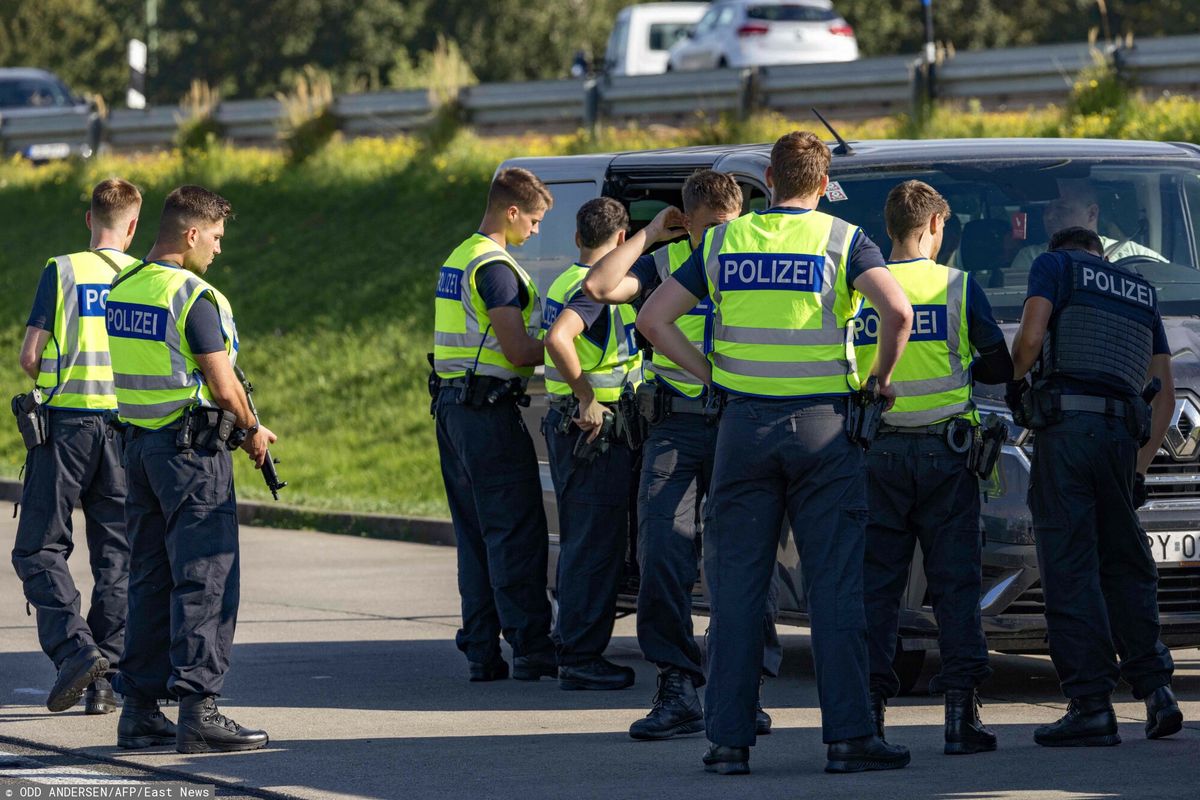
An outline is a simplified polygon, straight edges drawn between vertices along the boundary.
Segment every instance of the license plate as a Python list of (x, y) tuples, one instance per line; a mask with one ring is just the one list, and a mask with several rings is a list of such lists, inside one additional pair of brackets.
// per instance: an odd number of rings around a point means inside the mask
[(69, 157), (71, 153), (71, 148), (69, 144), (65, 143), (43, 143), (31, 145), (27, 150), (27, 157), (31, 160), (44, 160), (61, 159)]
[(1147, 537), (1154, 560), (1158, 563), (1200, 562), (1200, 532), (1147, 532)]

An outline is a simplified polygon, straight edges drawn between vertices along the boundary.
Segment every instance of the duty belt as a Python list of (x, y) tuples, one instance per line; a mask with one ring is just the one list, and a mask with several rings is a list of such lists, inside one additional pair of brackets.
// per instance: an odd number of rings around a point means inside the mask
[(1130, 410), (1130, 405), (1126, 402), (1105, 397), (1074, 395), (1062, 395), (1059, 400), (1060, 410), (1065, 411), (1075, 411), (1095, 413), (1124, 418)]
[(935, 424), (920, 426), (896, 426), (884, 423), (879, 426), (879, 434), (890, 433), (906, 435), (934, 436), (943, 438), (949, 448), (955, 453), (965, 453), (971, 450), (975, 442), (975, 426), (968, 420), (962, 417), (955, 417)]
[(879, 430), (880, 433), (891, 433), (915, 435), (923, 435), (944, 436), (953, 420), (946, 420), (935, 424), (922, 426), (896, 426), (885, 423), (881, 424)]
[(707, 401), (703, 398), (691, 398), (676, 396), (670, 396), (665, 399), (666, 406), (670, 413), (697, 414), (701, 415), (706, 414)]

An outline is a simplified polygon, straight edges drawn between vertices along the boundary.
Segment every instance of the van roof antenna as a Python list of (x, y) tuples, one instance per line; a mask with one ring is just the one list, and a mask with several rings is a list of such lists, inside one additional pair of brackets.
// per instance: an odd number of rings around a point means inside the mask
[(834, 155), (848, 156), (856, 154), (849, 144), (814, 106), (811, 110), (820, 120), (838, 142), (838, 147), (832, 151)]

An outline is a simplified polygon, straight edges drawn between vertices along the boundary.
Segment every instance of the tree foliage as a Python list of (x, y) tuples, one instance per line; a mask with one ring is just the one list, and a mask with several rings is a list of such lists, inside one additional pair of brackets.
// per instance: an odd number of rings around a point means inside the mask
[[(337, 92), (419, 83), (422, 69), (430, 70), (439, 35), (457, 46), (472, 74), (483, 83), (565, 76), (576, 50), (600, 58), (617, 10), (635, 0), (542, 0), (523, 4), (504, 0), (158, 0), (158, 52), (147, 92), (152, 103), (177, 103), (195, 79), (208, 82), (226, 98), (265, 97), (287, 90), (308, 67), (328, 73)], [(56, 72), (77, 91), (100, 94), (112, 104), (122, 101), (127, 81), (126, 50), (129, 38), (147, 39), (146, 0), (3, 0), (0, 4), (0, 66), (40, 66)], [(1085, 40), (1091, 28), (1103, 29), (1102, 0), (933, 0), (936, 38), (960, 50)], [(835, 7), (855, 26), (863, 56), (917, 52), (924, 41), (922, 0), (835, 0)], [(1194, 0), (1107, 0), (1107, 19), (1113, 35), (1156, 36), (1200, 31), (1200, 4)]]

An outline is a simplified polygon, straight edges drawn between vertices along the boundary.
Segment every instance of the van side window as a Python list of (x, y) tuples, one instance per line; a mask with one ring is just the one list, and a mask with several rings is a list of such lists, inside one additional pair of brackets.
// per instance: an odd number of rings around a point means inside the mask
[(576, 182), (546, 183), (554, 199), (554, 205), (545, 215), (539, 227), (539, 233), (520, 246), (510, 248), (510, 252), (534, 278), (543, 293), (556, 276), (579, 256), (574, 240), (576, 213), (583, 203), (600, 195), (595, 181)]

